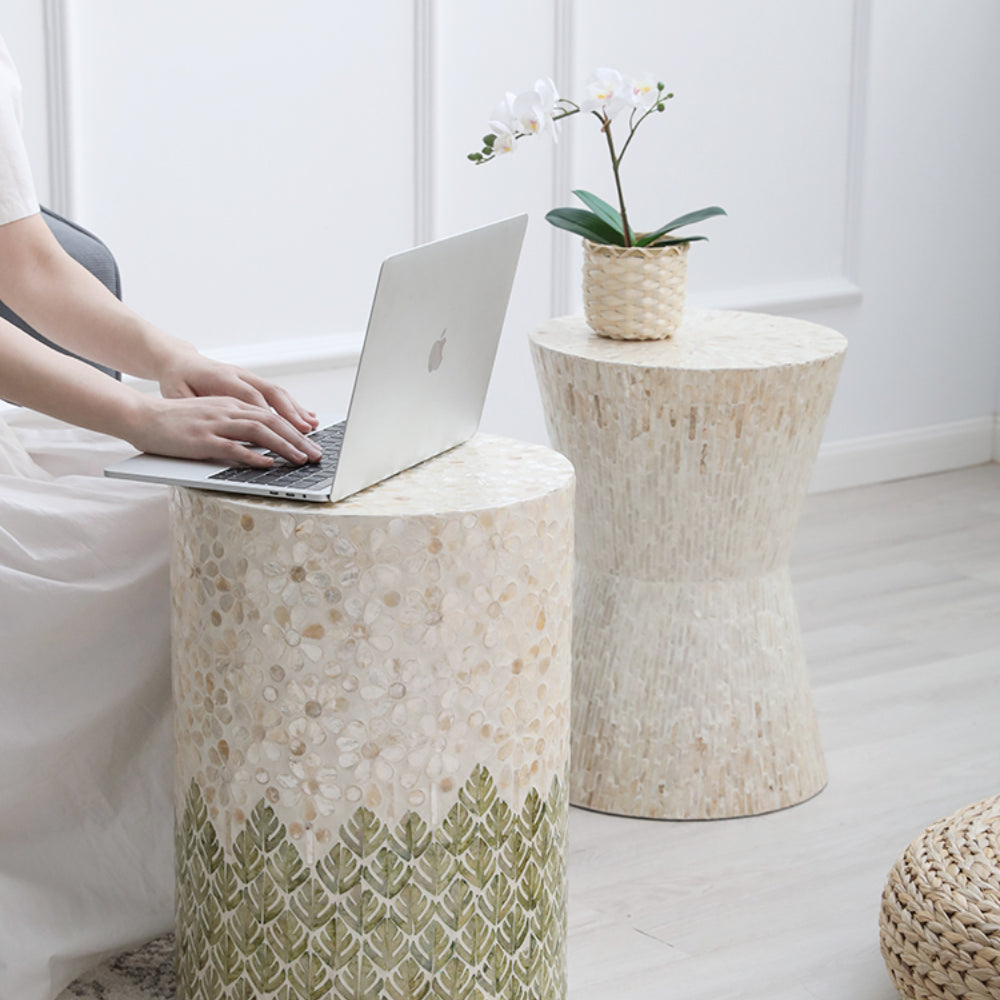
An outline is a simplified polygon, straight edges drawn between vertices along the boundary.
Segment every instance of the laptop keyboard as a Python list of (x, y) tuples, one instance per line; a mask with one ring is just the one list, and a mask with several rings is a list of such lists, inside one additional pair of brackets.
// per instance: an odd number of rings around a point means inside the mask
[(270, 486), (320, 489), (329, 487), (332, 483), (338, 462), (344, 434), (345, 421), (312, 432), (307, 436), (322, 447), (323, 453), (320, 463), (297, 466), (271, 452), (263, 453), (275, 459), (274, 465), (266, 469), (243, 467), (233, 467), (212, 475), (208, 479)]

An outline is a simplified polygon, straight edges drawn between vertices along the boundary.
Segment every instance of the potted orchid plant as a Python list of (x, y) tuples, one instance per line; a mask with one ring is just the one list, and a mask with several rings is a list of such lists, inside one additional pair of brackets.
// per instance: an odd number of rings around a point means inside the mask
[[(553, 208), (545, 217), (553, 225), (584, 238), (584, 304), (588, 321), (595, 332), (620, 339), (661, 339), (671, 335), (679, 325), (686, 295), (687, 249), (692, 242), (708, 239), (699, 235), (676, 235), (678, 230), (726, 212), (716, 205), (688, 213), (648, 231), (636, 231), (630, 223), (622, 187), (621, 164), (640, 126), (654, 114), (662, 113), (674, 95), (649, 75), (627, 81), (617, 69), (597, 68), (586, 84), (586, 97), (580, 104), (559, 95), (551, 79), (538, 80), (532, 89), (519, 94), (507, 93), (489, 121), (490, 132), (483, 137), (482, 148), (467, 157), (478, 166), (516, 150), (519, 140), (546, 132), (556, 138), (562, 121), (577, 114), (590, 114), (598, 121), (611, 161), (617, 207), (584, 189), (572, 192), (586, 207)], [(627, 134), (617, 144), (612, 125), (627, 112)]]

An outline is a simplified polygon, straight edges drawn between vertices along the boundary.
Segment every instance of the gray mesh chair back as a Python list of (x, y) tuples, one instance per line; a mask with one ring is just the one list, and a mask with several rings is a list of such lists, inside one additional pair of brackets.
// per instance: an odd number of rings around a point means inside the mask
[[(66, 219), (43, 207), (42, 216), (55, 237), (66, 252), (91, 272), (117, 297), (121, 299), (121, 284), (118, 266), (109, 249), (94, 235)], [(48, 345), (61, 353), (76, 356), (47, 339), (0, 301), (0, 317), (10, 322), (36, 339)], [(101, 365), (88, 361), (88, 363), (119, 379), (120, 374)]]

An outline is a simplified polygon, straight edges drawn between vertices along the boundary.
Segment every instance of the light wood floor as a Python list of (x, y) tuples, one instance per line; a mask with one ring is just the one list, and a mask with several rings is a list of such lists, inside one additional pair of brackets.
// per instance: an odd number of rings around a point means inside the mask
[(808, 497), (791, 563), (808, 661), (830, 774), (829, 786), (814, 800), (776, 814), (739, 820), (685, 823), (623, 819), (572, 809), (570, 823), (570, 1000), (895, 1000), (877, 946), (879, 897), (887, 871), (908, 842), (932, 821), (1000, 790), (1000, 466), (993, 464), (925, 478)]

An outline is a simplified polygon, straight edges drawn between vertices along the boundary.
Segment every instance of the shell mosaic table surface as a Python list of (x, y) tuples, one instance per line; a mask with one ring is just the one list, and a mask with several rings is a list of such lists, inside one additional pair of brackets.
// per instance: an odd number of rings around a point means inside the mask
[(336, 505), (293, 504), (176, 489), (172, 497), (176, 739), (179, 998), (255, 996), (410, 996), (431, 988), (465, 989), (473, 997), (501, 996), (523, 979), (544, 998), (565, 995), (565, 877), (572, 546), (573, 472), (565, 458), (542, 447), (479, 435), (472, 442)]
[(607, 812), (661, 818), (713, 818), (766, 812), (801, 801), (824, 787), (826, 771), (807, 678), (787, 565), (791, 543), (847, 344), (842, 335), (812, 323), (756, 314), (694, 311), (669, 341), (623, 343), (595, 336), (580, 316), (551, 320), (530, 336), (551, 440), (573, 463), (577, 471), (571, 802)]
[(687, 310), (680, 328), (669, 339), (653, 341), (619, 341), (595, 335), (581, 316), (568, 316), (549, 321), (532, 335), (533, 340), (546, 349), (610, 365), (619, 364), (636, 367), (673, 368), (700, 371), (758, 369), (828, 360), (843, 355), (847, 340), (835, 330), (807, 321), (759, 314), (714, 310)]

